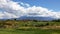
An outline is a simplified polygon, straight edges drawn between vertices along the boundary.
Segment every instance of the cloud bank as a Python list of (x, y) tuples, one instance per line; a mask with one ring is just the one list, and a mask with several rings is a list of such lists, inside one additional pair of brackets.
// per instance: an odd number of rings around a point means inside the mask
[[(40, 16), (43, 17), (47, 17), (58, 18), (56, 19), (60, 18), (60, 12), (56, 12), (52, 10), (50, 10), (46, 8), (38, 6), (39, 7), (35, 6), (32, 6), (32, 8), (29, 4), (25, 3), (22, 3), (22, 1), (19, 5), (19, 2), (15, 2), (12, 0), (0, 0), (0, 19), (5, 19), (14, 18), (18, 18), (22, 16), (27, 16), (40, 17)], [(26, 7), (25, 8), (25, 6), (26, 6)]]

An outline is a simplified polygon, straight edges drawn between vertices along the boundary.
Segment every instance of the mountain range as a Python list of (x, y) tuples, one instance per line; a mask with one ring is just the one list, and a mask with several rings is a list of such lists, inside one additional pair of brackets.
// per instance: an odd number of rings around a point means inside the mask
[(29, 16), (22, 16), (18, 18), (15, 19), (20, 20), (42, 20), (47, 21), (54, 20), (56, 18), (48, 17), (39, 17), (35, 16), (37, 17)]
[[(42, 17), (38, 16), (40, 17), (36, 16), (22, 16), (18, 18), (10, 18), (10, 20), (15, 20), (13, 19), (20, 20), (39, 20), (46, 21), (55, 20), (55, 18), (49, 17)], [(6, 19), (0, 19), (1, 20), (8, 20)]]

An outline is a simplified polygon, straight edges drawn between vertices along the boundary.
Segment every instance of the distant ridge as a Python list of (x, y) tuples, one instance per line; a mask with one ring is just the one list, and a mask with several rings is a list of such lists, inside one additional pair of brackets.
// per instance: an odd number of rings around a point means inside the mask
[[(10, 18), (10, 20), (15, 20), (13, 19), (20, 20), (39, 20), (46, 21), (55, 20), (55, 18), (49, 17), (39, 17), (35, 16), (37, 17), (29, 16), (22, 16), (18, 18)], [(8, 20), (6, 19), (0, 19), (1, 20)]]
[(54, 18), (48, 17), (39, 17), (27, 16), (23, 16), (19, 18), (16, 19), (19, 20), (44, 20), (45, 21), (54, 20)]

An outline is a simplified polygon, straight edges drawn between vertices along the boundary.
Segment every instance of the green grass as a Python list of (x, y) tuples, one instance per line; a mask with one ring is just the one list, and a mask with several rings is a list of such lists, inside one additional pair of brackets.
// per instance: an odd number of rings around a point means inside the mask
[(35, 29), (25, 30), (19, 29), (21, 30), (17, 29), (0, 29), (0, 34), (60, 34), (60, 30), (54, 30), (50, 29), (48, 30), (40, 29)]

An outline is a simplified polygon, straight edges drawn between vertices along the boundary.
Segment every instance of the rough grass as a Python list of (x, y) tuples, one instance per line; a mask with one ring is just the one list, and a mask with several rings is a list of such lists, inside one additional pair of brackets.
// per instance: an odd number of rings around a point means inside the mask
[(41, 29), (37, 28), (37, 29), (32, 28), (34, 29), (29, 28), (28, 29), (24, 30), (26, 29), (0, 29), (0, 34), (60, 34), (60, 30), (54, 29)]
[[(6, 28), (1, 29), (3, 28), (0, 28), (0, 34), (60, 34), (60, 22), (42, 22), (38, 21), (39, 22), (29, 21), (5, 21), (2, 23), (1, 21), (0, 25), (1, 23), (0, 27), (3, 23), (4, 26), (4, 24), (8, 26), (8, 27), (9, 28), (4, 29)], [(10, 26), (15, 28), (15, 29), (11, 28), (13, 29), (9, 29)], [(15, 27), (16, 25), (15, 24), (19, 25), (18, 26), (16, 29)], [(13, 25), (9, 25), (11, 26), (8, 25), (10, 24), (14, 24)], [(48, 23), (49, 25), (46, 24)], [(42, 25), (41, 26), (41, 24), (42, 24)], [(36, 28), (36, 26), (37, 26), (37, 27)], [(7, 24), (7, 23), (8, 23), (8, 24)]]

